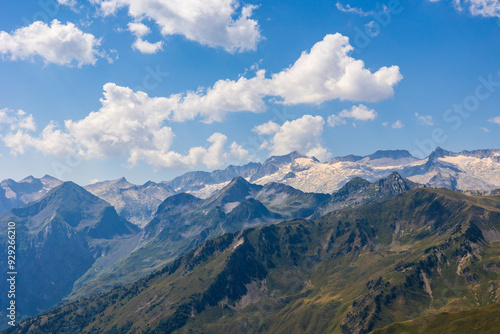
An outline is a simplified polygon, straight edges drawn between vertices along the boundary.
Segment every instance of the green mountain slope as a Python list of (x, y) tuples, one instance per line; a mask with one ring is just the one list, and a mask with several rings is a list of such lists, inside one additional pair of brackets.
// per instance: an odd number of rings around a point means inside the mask
[(163, 269), (131, 285), (67, 305), (27, 321), (7, 333), (267, 333), (367, 333), (375, 329), (434, 313), (463, 311), (500, 302), (500, 240), (500, 197), (471, 197), (449, 190), (424, 188), (412, 190), (383, 203), (333, 212), (314, 221), (296, 220), (225, 235), (207, 242)]
[(500, 303), (488, 306), (482, 307), (461, 312), (432, 314), (424, 317), (420, 317), (406, 322), (398, 323), (389, 326), (372, 332), (372, 334), (393, 334), (400, 333), (415, 334), (419, 333), (438, 334), (468, 334), (472, 333), (495, 334), (499, 332), (500, 328)]

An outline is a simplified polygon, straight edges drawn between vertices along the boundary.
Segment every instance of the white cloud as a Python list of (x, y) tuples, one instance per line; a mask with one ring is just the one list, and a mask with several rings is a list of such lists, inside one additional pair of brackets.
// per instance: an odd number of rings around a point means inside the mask
[(332, 127), (340, 125), (344, 125), (347, 124), (346, 120), (339, 116), (340, 115), (333, 114), (329, 116), (327, 120), (327, 124)]
[(36, 127), (32, 114), (27, 115), (24, 111), (21, 110), (15, 111), (7, 109), (0, 109), (0, 124), (8, 124), (10, 127), (10, 131), (14, 131), (22, 129), (28, 130), (35, 131)]
[(327, 122), (329, 126), (344, 125), (346, 124), (346, 118), (349, 118), (361, 121), (367, 121), (376, 119), (377, 115), (376, 110), (370, 109), (361, 103), (359, 106), (354, 106), (350, 109), (345, 109), (341, 111), (338, 115), (333, 114), (328, 118)]
[[(393, 95), (393, 87), (401, 78), (398, 67), (383, 68), (373, 73), (364, 68), (363, 62), (350, 57), (346, 54), (352, 49), (346, 37), (338, 34), (326, 36), (324, 40), (316, 44), (309, 53), (303, 53), (295, 65), (267, 79), (264, 70), (258, 70), (253, 78), (241, 77), (237, 80), (219, 80), (211, 87), (172, 95), (168, 97), (150, 97), (146, 93), (109, 83), (103, 86), (104, 96), (101, 100), (102, 107), (81, 120), (68, 120), (64, 122), (65, 129), (58, 129), (54, 123), (49, 124), (38, 137), (30, 133), (33, 129), (12, 130), (3, 140), (13, 153), (24, 153), (26, 148), (32, 147), (47, 154), (60, 154), (69, 150), (76, 150), (80, 156), (87, 159), (117, 156), (129, 156), (129, 163), (134, 164), (143, 160), (159, 168), (168, 168), (176, 166), (192, 166), (199, 163), (214, 166), (231, 157), (246, 157), (242, 147), (231, 145), (231, 153), (222, 153), (221, 148), (227, 143), (224, 135), (209, 138), (210, 148), (199, 147), (191, 149), (186, 156), (169, 150), (175, 137), (172, 129), (168, 126), (168, 122), (182, 122), (199, 118), (205, 122), (222, 121), (227, 114), (233, 112), (266, 112), (266, 97), (280, 96), (285, 104), (318, 103), (333, 99), (355, 99), (380, 100)], [(320, 138), (324, 122), (323, 118), (306, 115), (302, 118), (282, 125), (271, 123), (257, 127), (254, 131), (274, 136), (269, 145), (273, 152), (287, 153), (295, 149), (322, 159), (330, 154), (321, 146)], [(341, 113), (341, 117), (362, 120), (373, 119), (377, 113), (361, 105)], [(148, 32), (143, 26), (129, 26), (139, 36)], [(306, 133), (299, 129), (302, 124), (306, 127)]]
[(129, 31), (137, 37), (143, 37), (147, 35), (151, 32), (150, 28), (144, 24), (139, 22), (129, 22), (128, 25)]
[(496, 0), (466, 0), (462, 2), (464, 6), (469, 5), (469, 10), (471, 14), (476, 16), (491, 17), (500, 17), (500, 1)]
[(128, 24), (129, 31), (136, 36), (136, 40), (133, 44), (132, 47), (137, 50), (145, 54), (153, 54), (163, 49), (163, 41), (159, 41), (155, 43), (148, 42), (142, 38), (147, 35), (151, 32), (150, 28), (144, 24), (139, 22), (132, 22)]
[(230, 153), (225, 153), (225, 146), (227, 141), (227, 137), (220, 133), (215, 133), (206, 140), (211, 144), (208, 148), (202, 147), (194, 147), (190, 149), (187, 155), (183, 155), (174, 151), (140, 150), (132, 150), (129, 161), (133, 166), (142, 160), (157, 168), (192, 168), (202, 164), (211, 169), (220, 167), (229, 160), (234, 159), (238, 160), (245, 154), (245, 150), (240, 146), (233, 142)]
[(53, 20), (50, 25), (40, 21), (35, 22), (28, 26), (20, 28), (10, 33), (4, 31), (0, 31), (0, 53), (4, 59), (17, 60), (25, 60), (37, 56), (42, 57), (46, 63), (54, 63), (60, 65), (71, 65), (75, 63), (80, 67), (84, 65), (94, 65), (99, 57), (104, 56), (98, 49), (101, 41), (91, 34), (83, 32), (72, 23), (62, 24), (57, 20)]
[(190, 149), (188, 155), (183, 155), (170, 150), (175, 136), (171, 128), (166, 124), (172, 115), (172, 111), (179, 103), (178, 97), (166, 98), (150, 98), (147, 94), (107, 83), (104, 87), (104, 96), (101, 100), (102, 106), (99, 110), (78, 121), (68, 120), (64, 122), (64, 130), (59, 128), (52, 122), (38, 135), (34, 135), (35, 126), (29, 123), (33, 120), (31, 115), (20, 114), (15, 117), (6, 110), (0, 111), (0, 123), (11, 124), (11, 131), (2, 138), (4, 142), (14, 155), (26, 153), (26, 149), (33, 148), (47, 155), (61, 155), (73, 153), (85, 159), (105, 159), (111, 157), (127, 157), (131, 166), (143, 161), (157, 168), (190, 168), (202, 164), (210, 168), (215, 168), (230, 160), (247, 160), (248, 152), (234, 141), (229, 148), (229, 153), (226, 153), (227, 136), (216, 132), (208, 139), (209, 147), (195, 147)]
[[(28, 149), (32, 148), (46, 155), (60, 155), (75, 154), (84, 159), (117, 157), (128, 156), (128, 162), (133, 166), (143, 161), (159, 169), (164, 168), (193, 168), (200, 165), (204, 165), (211, 169), (220, 167), (228, 161), (248, 161), (250, 156), (248, 151), (235, 142), (226, 148), (227, 137), (220, 133), (215, 133), (207, 139), (208, 147), (192, 147), (185, 156), (170, 149), (175, 135), (170, 127), (164, 125), (159, 114), (142, 112), (135, 110), (129, 106), (122, 105), (112, 109), (103, 99), (103, 107), (97, 112), (92, 113), (84, 119), (76, 122), (69, 120), (65, 122), (66, 131), (61, 130), (53, 121), (46, 126), (39, 136), (32, 134), (33, 128), (29, 129), (18, 127), (16, 131), (11, 131), (4, 136), (3, 140), (6, 147), (10, 148), (12, 155), (25, 154)], [(5, 111), (0, 111), (0, 118), (3, 122)]]
[(90, 0), (99, 6), (103, 15), (115, 14), (119, 8), (128, 8), (128, 15), (137, 22), (146, 19), (150, 19), (158, 25), (162, 36), (181, 35), (190, 40), (212, 47), (221, 47), (230, 53), (255, 50), (258, 43), (262, 38), (257, 20), (251, 18), (252, 13), (256, 6), (250, 5), (242, 5), (239, 0), (155, 0)]
[(147, 54), (154, 54), (163, 49), (163, 41), (155, 42), (157, 43), (151, 43), (140, 38), (137, 38), (135, 42), (134, 42), (132, 46), (133, 48), (138, 50), (142, 53)]
[(34, 137), (22, 129), (7, 134), (3, 137), (4, 145), (10, 148), (13, 155), (24, 154), (26, 149), (33, 148), (41, 152), (46, 155), (61, 155), (71, 153), (75, 144), (74, 138), (70, 135), (61, 131), (54, 122), (50, 122), (43, 130), (39, 137)]
[(188, 92), (183, 95), (176, 95), (180, 102), (177, 109), (174, 112), (173, 119), (179, 121), (195, 118), (197, 116), (203, 117), (207, 122), (222, 121), (226, 114), (230, 112), (240, 112), (245, 111), (258, 112), (262, 112), (266, 110), (266, 105), (263, 99), (268, 93), (268, 79), (265, 78), (265, 71), (259, 70), (255, 77), (249, 79), (242, 77), (236, 81), (230, 80), (220, 80), (214, 84), (214, 86), (206, 90), (200, 89), (196, 92)]
[[(206, 122), (222, 121), (227, 114), (233, 112), (263, 112), (267, 110), (265, 97), (276, 96), (282, 98), (286, 104), (319, 103), (332, 99), (380, 100), (391, 96), (394, 92), (392, 87), (401, 79), (398, 66), (383, 68), (373, 73), (363, 68), (363, 62), (347, 56), (346, 51), (351, 48), (346, 37), (336, 33), (336, 35), (327, 35), (323, 41), (317, 43), (309, 53), (304, 53), (294, 65), (270, 78), (266, 78), (264, 70), (258, 70), (253, 78), (241, 77), (237, 80), (219, 80), (211, 87), (164, 97), (153, 98), (142, 92), (134, 92), (130, 89), (110, 83), (104, 86), (106, 104), (132, 105), (137, 108), (161, 110), (162, 119), (176, 122), (190, 120), (200, 117)], [(134, 31), (145, 31), (139, 28)], [(393, 77), (387, 73), (394, 73)]]
[[(138, 92), (134, 93), (129, 89), (111, 84), (105, 85), (105, 90), (128, 90), (127, 94), (123, 95), (124, 99), (130, 98), (133, 105), (137, 95), (146, 103), (161, 103), (165, 119), (173, 121), (183, 121), (190, 120), (200, 117), (206, 122), (222, 121), (227, 114), (233, 112), (263, 112), (267, 110), (265, 97), (277, 97), (283, 100), (279, 103), (291, 105), (306, 103), (319, 104), (333, 99), (375, 101), (386, 99), (394, 94), (393, 86), (399, 82), (402, 77), (397, 66), (384, 67), (373, 73), (364, 68), (364, 63), (360, 60), (355, 60), (346, 54), (352, 49), (348, 42), (348, 38), (338, 34), (326, 36), (323, 41), (316, 43), (309, 53), (304, 52), (292, 66), (274, 75), (270, 78), (266, 78), (265, 70), (258, 70), (253, 78), (241, 77), (237, 80), (219, 80), (211, 87), (172, 95), (167, 98), (150, 98), (144, 93)], [(127, 100), (120, 103), (128, 104)]]
[(268, 122), (254, 127), (253, 131), (259, 133), (257, 134), (266, 135), (270, 135), (274, 134), (279, 131), (279, 130), (281, 126), (278, 124), (272, 121), (270, 121)]
[(367, 16), (371, 14), (373, 12), (366, 12), (364, 11), (360, 8), (352, 7), (348, 4), (345, 5), (345, 6), (338, 2), (337, 1), (336, 6), (338, 10), (343, 12), (355, 14), (361, 16)]
[[(500, 1), (496, 0), (452, 0), (453, 5), (458, 11), (462, 11), (466, 8), (469, 10), (470, 14), (474, 16), (491, 17), (495, 17), (500, 18)], [(431, 2), (437, 2), (441, 0), (428, 0)]]
[(230, 155), (236, 159), (238, 161), (249, 161), (251, 158), (250, 153), (244, 148), (240, 145), (235, 142), (233, 142), (230, 147)]
[(388, 122), (384, 122), (381, 124), (385, 127), (386, 127), (390, 124)]
[(66, 120), (65, 126), (70, 134), (85, 148), (83, 154), (89, 158), (104, 158), (110, 156), (124, 156), (131, 150), (168, 150), (172, 142), (174, 135), (170, 127), (162, 125), (167, 120), (175, 100), (164, 98), (150, 98), (147, 94), (140, 92), (134, 93), (131, 89), (117, 86), (113, 84), (105, 84), (104, 89), (104, 97), (101, 101), (102, 106), (99, 111), (90, 113), (87, 117), (79, 121)]
[(345, 109), (340, 113), (340, 117), (345, 118), (352, 118), (358, 120), (364, 121), (373, 120), (377, 117), (377, 113), (372, 109), (368, 109), (366, 106), (361, 104), (361, 105), (357, 106), (353, 106), (350, 110)]
[(480, 129), (484, 132), (489, 133), (490, 131), (488, 128), (484, 127), (479, 127), (479, 129)]
[(79, 11), (79, 9), (83, 7), (84, 6), (79, 6), (80, 8), (76, 8), (78, 7), (78, 2), (75, 0), (57, 0), (57, 3), (61, 6), (65, 6), (70, 8), (73, 12), (78, 13)]
[(399, 120), (396, 121), (396, 122), (392, 124), (392, 128), (395, 129), (400, 129), (404, 127), (404, 124)]
[(402, 78), (398, 66), (384, 67), (373, 73), (366, 69), (363, 61), (352, 58), (349, 54), (353, 49), (349, 42), (349, 38), (338, 33), (333, 35), (326, 35), (324, 39), (313, 46), (310, 52), (303, 52), (299, 59), (289, 68), (277, 74), (273, 75), (270, 84), (272, 95), (283, 98), (283, 103), (290, 105), (304, 103), (312, 103), (319, 104), (323, 102), (335, 99), (357, 101), (368, 101), (372, 102), (382, 100), (393, 96), (394, 92), (393, 88)]
[(500, 116), (497, 116), (489, 120), (489, 122), (499, 124), (500, 126)]
[(434, 121), (432, 116), (428, 115), (420, 115), (416, 112), (415, 111), (415, 116), (417, 119), (418, 123), (422, 124), (423, 125), (430, 126), (434, 125)]
[(304, 115), (303, 117), (292, 121), (285, 122), (275, 133), (272, 139), (263, 146), (270, 150), (270, 155), (282, 155), (287, 154), (293, 151), (298, 151), (309, 156), (314, 156), (320, 160), (327, 160), (331, 154), (321, 145), (321, 137), (325, 121), (321, 116)]

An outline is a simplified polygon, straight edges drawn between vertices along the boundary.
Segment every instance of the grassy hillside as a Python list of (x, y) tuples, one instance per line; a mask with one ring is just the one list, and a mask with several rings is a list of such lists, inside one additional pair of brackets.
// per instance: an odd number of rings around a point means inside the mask
[(333, 212), (314, 221), (297, 220), (226, 235), (209, 241), (167, 267), (131, 285), (70, 304), (25, 322), (8, 333), (271, 333), (366, 333), (395, 323), (442, 312), (459, 312), (500, 303), (500, 197), (469, 197), (450, 190), (424, 188), (410, 191), (383, 203)]
[(407, 322), (397, 323), (381, 329), (373, 331), (371, 334), (391, 334), (402, 333), (415, 334), (424, 332), (430, 334), (467, 334), (474, 333), (495, 334), (500, 331), (500, 303), (488, 306), (482, 307), (461, 312), (432, 314), (427, 316), (418, 318)]

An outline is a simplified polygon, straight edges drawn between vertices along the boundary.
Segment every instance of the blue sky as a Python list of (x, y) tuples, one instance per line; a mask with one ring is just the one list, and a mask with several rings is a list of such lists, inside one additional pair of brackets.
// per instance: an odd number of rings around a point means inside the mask
[(436, 145), (451, 150), (498, 148), (500, 123), (500, 5), (499, 1), (430, 1), (426, 0), (398, 1), (276, 1), (268, 2), (228, 0), (193, 1), (153, 0), (140, 1), (124, 0), (41, 0), (0, 3), (0, 146), (2, 179), (49, 174), (81, 184), (124, 176), (134, 183), (168, 180), (189, 170), (209, 170), (252, 161), (262, 161), (271, 155), (297, 150), (324, 160), (347, 154), (367, 155), (379, 149), (406, 149), (418, 156), (426, 156)]

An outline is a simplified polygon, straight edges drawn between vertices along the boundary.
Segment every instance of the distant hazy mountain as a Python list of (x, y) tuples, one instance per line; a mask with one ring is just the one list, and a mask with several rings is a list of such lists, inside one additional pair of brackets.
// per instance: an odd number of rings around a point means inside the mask
[(0, 213), (10, 210), (10, 209), (20, 207), (28, 203), (38, 200), (55, 187), (60, 185), (63, 182), (48, 175), (47, 175), (39, 179), (29, 176), (18, 182), (11, 179), (7, 179), (0, 182)]
[[(499, 302), (500, 263), (498, 255), (500, 250), (500, 197), (470, 197), (448, 189), (421, 188), (408, 191), (385, 202), (333, 212), (315, 220), (296, 220), (225, 235), (206, 242), (168, 266), (133, 284), (68, 305), (27, 321), (12, 329), (12, 333), (71, 333), (319, 333), (364, 334), (386, 327), (374, 333), (495, 333), (498, 325), (499, 308), (491, 305)], [(187, 195), (183, 195), (184, 204), (195, 207), (202, 203)], [(358, 179), (350, 187), (370, 187), (367, 183)]]
[[(148, 182), (143, 185), (133, 185), (123, 178), (115, 180), (101, 182), (85, 186), (86, 190), (112, 204), (122, 217), (135, 224), (142, 227), (152, 220), (159, 205), (170, 195), (186, 192), (200, 198), (208, 198), (226, 186), (234, 177), (241, 177), (254, 184), (263, 185), (274, 183), (287, 185), (304, 192), (330, 194), (341, 188), (350, 180), (357, 177), (373, 182), (386, 177), (394, 171), (414, 182), (430, 186), (473, 192), (480, 194), (500, 188), (500, 150), (479, 150), (454, 153), (438, 148), (427, 158), (420, 160), (412, 156), (408, 151), (400, 150), (379, 151), (366, 156), (351, 155), (334, 158), (328, 162), (323, 163), (312, 157), (308, 157), (297, 152), (293, 152), (287, 155), (270, 157), (263, 163), (251, 163), (241, 166), (230, 166), (223, 170), (217, 170), (210, 172), (197, 171), (189, 172), (172, 180), (158, 183)], [(38, 179), (29, 177), (19, 182), (4, 179), (0, 186), (0, 213), (12, 208), (21, 206), (38, 199), (62, 182), (49, 176)]]
[[(106, 259), (107, 255), (115, 252), (114, 245), (116, 240), (124, 240), (130, 238), (139, 231), (137, 227), (118, 216), (114, 208), (104, 201), (71, 182), (65, 182), (50, 191), (42, 198), (23, 207), (11, 209), (0, 217), (0, 224), (6, 230), (7, 223), (11, 221), (16, 223), (16, 262), (19, 273), (17, 284), (19, 288), (16, 298), (19, 314), (24, 316), (36, 314), (49, 308), (60, 302), (71, 293), (77, 280), (97, 263)], [(7, 269), (7, 256), (0, 258), (0, 270), (5, 278)], [(6, 234), (2, 233), (0, 239), (1, 246), (6, 249)], [(1, 279), (0, 288), (7, 292), (6, 281)], [(1, 294), (2, 305), (6, 305), (6, 294)]]
[(135, 185), (128, 182), (124, 177), (117, 180), (100, 182), (85, 186), (86, 190), (111, 204), (123, 218), (141, 227), (148, 223), (153, 217), (159, 205), (168, 197), (176, 193), (171, 187), (163, 183), (148, 182), (143, 185)]
[[(406, 150), (393, 150), (379, 151), (366, 156), (351, 155), (334, 158), (328, 162), (321, 162), (313, 157), (308, 157), (297, 152), (293, 152), (287, 155), (270, 157), (263, 163), (251, 163), (241, 166), (230, 166), (223, 170), (216, 170), (211, 172), (197, 171), (189, 172), (172, 180), (158, 183), (148, 182), (143, 185), (133, 185), (123, 178), (116, 180), (101, 182), (85, 186), (88, 191), (113, 205), (119, 214), (130, 222), (143, 227), (153, 218), (157, 208), (170, 195), (186, 192), (200, 198), (207, 198), (223, 188), (235, 177), (241, 177), (254, 184), (263, 185), (270, 183), (277, 183), (287, 185), (304, 192), (330, 194), (341, 188), (350, 180), (357, 177), (373, 182), (386, 177), (394, 171), (414, 182), (433, 187), (440, 187), (480, 194), (500, 188), (500, 150), (479, 150), (456, 153), (438, 148), (425, 159), (417, 159)], [(30, 177), (18, 182), (8, 179), (0, 183), (0, 213), (12, 208), (21, 206), (40, 198), (62, 182), (49, 176), (38, 179)]]

